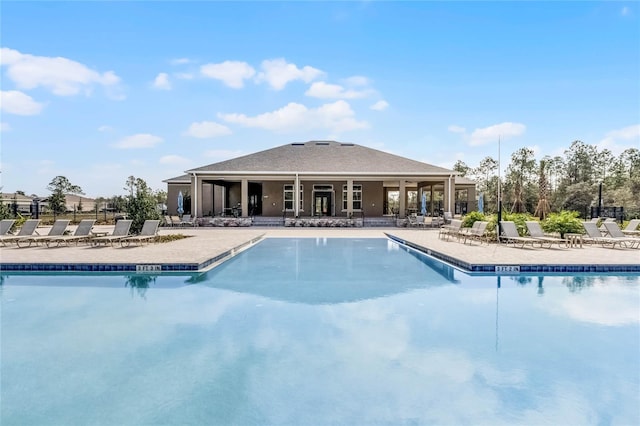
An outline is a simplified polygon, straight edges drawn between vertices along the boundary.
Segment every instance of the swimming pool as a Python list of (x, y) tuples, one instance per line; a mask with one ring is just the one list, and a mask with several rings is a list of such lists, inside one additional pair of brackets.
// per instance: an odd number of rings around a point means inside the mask
[(2, 308), (1, 424), (100, 424), (105, 425), (190, 424), (639, 424), (640, 395), (640, 278), (636, 275), (610, 276), (471, 276), (384, 239), (267, 239), (203, 275), (4, 275), (0, 288)]

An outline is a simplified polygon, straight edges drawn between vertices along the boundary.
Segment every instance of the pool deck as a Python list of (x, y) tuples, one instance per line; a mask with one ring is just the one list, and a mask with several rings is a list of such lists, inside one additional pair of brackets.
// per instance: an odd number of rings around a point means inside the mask
[[(494, 273), (497, 266), (517, 267), (509, 270), (524, 273), (549, 272), (623, 272), (640, 273), (640, 249), (620, 248), (604, 248), (597, 245), (585, 245), (581, 248), (517, 248), (493, 243), (489, 244), (476, 242), (464, 244), (454, 239), (449, 241), (438, 239), (438, 229), (370, 228), (279, 228), (268, 227), (230, 228), (203, 228), (162, 228), (159, 235), (180, 234), (189, 235), (190, 238), (164, 243), (125, 247), (119, 245), (94, 247), (82, 244), (77, 246), (48, 248), (43, 246), (22, 248), (11, 245), (0, 248), (0, 270), (5, 272), (16, 271), (106, 271), (119, 272), (154, 271), (156, 267), (163, 272), (195, 272), (208, 269), (265, 237), (348, 238), (383, 238), (390, 237), (468, 271), (482, 273)], [(96, 230), (110, 231), (113, 226), (97, 226)], [(38, 233), (45, 234), (49, 229), (41, 228)]]

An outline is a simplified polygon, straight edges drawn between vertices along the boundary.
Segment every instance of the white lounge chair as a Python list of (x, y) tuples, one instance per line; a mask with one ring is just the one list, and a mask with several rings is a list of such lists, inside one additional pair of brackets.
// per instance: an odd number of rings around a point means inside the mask
[(33, 235), (41, 219), (30, 219), (25, 221), (20, 229), (16, 235), (8, 235), (10, 234), (0, 236), (0, 242), (4, 247), (8, 243), (14, 243), (19, 239)]
[(47, 235), (33, 235), (24, 237), (16, 240), (17, 247), (29, 247), (33, 244), (37, 245), (41, 242), (45, 243), (48, 240), (54, 237), (58, 237), (63, 235), (70, 221), (66, 219), (57, 219), (54, 223)]
[(625, 235), (630, 236), (640, 236), (640, 230), (638, 230), (638, 228), (640, 224), (640, 219), (634, 219), (629, 222), (625, 228), (621, 230)]
[(77, 245), (80, 241), (88, 242), (92, 236), (91, 233), (95, 220), (93, 219), (83, 219), (78, 225), (75, 231), (72, 235), (64, 235), (50, 238), (45, 241), (46, 246), (50, 247), (54, 244), (59, 247), (62, 244), (69, 245), (70, 243), (74, 243)]
[(554, 237), (546, 235), (541, 227), (539, 222), (535, 221), (526, 221), (525, 223), (531, 238), (537, 239), (545, 242), (549, 243), (550, 246), (555, 243), (559, 245), (563, 244), (567, 245), (567, 241), (566, 239)]
[(0, 236), (7, 235), (11, 228), (15, 222), (15, 219), (4, 219), (0, 221)]
[(611, 248), (615, 248), (615, 244), (622, 245), (623, 241), (620, 239), (609, 237), (603, 236), (602, 233), (595, 223), (589, 222), (583, 222), (583, 226), (585, 230), (587, 235), (582, 237), (584, 242), (593, 243), (598, 243), (603, 247), (607, 247), (611, 244)]
[(517, 230), (516, 224), (512, 221), (501, 221), (500, 224), (501, 232), (500, 240), (505, 242), (507, 245), (511, 243), (515, 246), (518, 242), (521, 248), (528, 244), (533, 248), (536, 243), (542, 247), (543, 243), (542, 241), (534, 238), (520, 236)]
[(604, 226), (605, 226), (609, 235), (611, 239), (615, 239), (620, 241), (620, 243), (625, 245), (625, 247), (640, 248), (640, 238), (636, 238), (627, 236), (621, 230), (616, 222), (605, 222)]
[(119, 240), (122, 247), (128, 247), (132, 243), (136, 243), (140, 245), (144, 243), (148, 243), (156, 237), (158, 232), (158, 228), (160, 224), (160, 220), (145, 220), (140, 234), (134, 236), (130, 236)]
[(484, 239), (488, 239), (485, 235), (487, 227), (489, 222), (485, 221), (475, 221), (471, 228), (465, 228), (458, 233), (458, 238), (463, 240), (463, 245), (468, 239), (470, 243), (474, 240), (482, 241)]
[(130, 237), (129, 231), (133, 220), (126, 220), (122, 219), (117, 222), (111, 235), (97, 237), (91, 238), (91, 244), (95, 247), (101, 244), (109, 244), (113, 245), (113, 243), (118, 241), (124, 238)]

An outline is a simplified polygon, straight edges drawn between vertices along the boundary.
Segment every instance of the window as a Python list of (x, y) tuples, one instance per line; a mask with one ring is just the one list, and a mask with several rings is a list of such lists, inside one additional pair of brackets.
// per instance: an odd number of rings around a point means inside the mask
[[(294, 185), (290, 184), (284, 186), (284, 209), (288, 211), (293, 211), (294, 201)], [(303, 212), (303, 185), (300, 185), (299, 206), (299, 210)]]
[[(353, 202), (353, 210), (362, 210), (362, 185), (353, 185), (353, 190), (352, 194)], [(343, 210), (347, 210), (347, 185), (343, 185)]]

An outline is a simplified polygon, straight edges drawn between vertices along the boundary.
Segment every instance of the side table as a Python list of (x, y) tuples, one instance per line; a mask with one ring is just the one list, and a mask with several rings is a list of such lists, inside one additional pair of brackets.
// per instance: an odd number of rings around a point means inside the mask
[(567, 233), (564, 235), (567, 242), (567, 247), (578, 247), (583, 248), (583, 243), (582, 234), (574, 233)]

